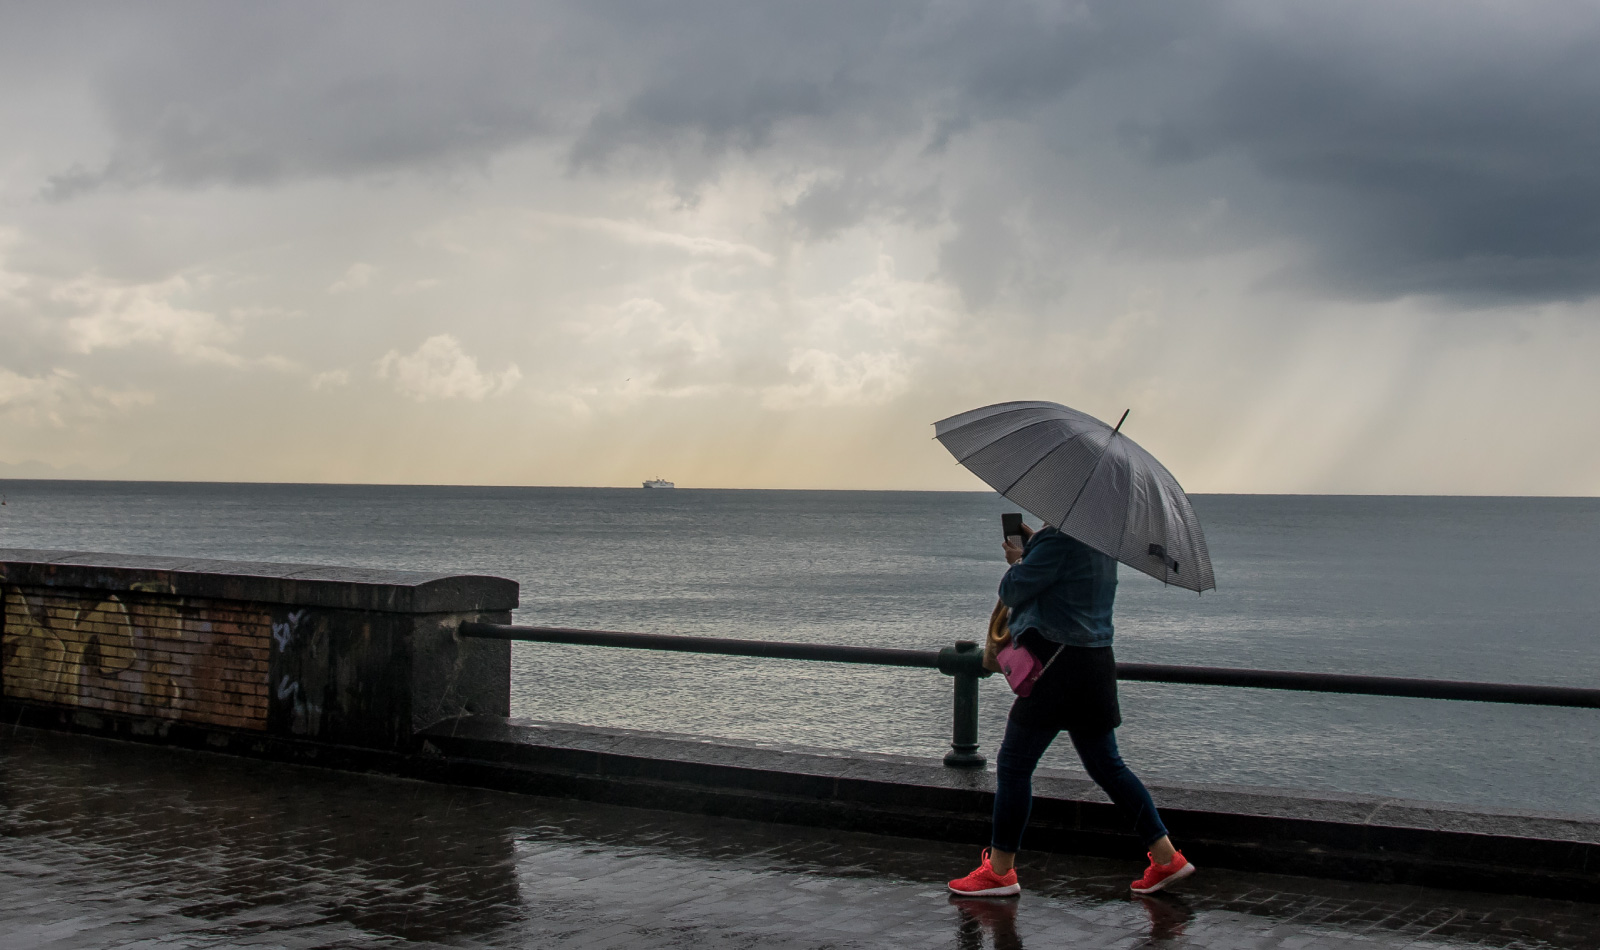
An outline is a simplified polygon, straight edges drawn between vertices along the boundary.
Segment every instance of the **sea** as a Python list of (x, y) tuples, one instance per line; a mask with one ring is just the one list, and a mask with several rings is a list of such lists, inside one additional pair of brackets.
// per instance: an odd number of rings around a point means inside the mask
[[(999, 515), (1015, 507), (993, 493), (147, 483), (0, 480), (0, 546), (275, 561), (500, 575), (522, 584), (517, 622), (647, 632), (931, 649), (982, 637), (1003, 567)], [(1218, 587), (1200, 596), (1125, 569), (1119, 578), (1115, 644), (1119, 660), (1596, 687), (1600, 677), (1600, 498), (1197, 495), (1192, 499), (1209, 543)], [(1126, 761), (1149, 782), (1243, 785), (1343, 792), (1562, 813), (1600, 815), (1600, 711), (1125, 682), (1120, 742)], [(951, 681), (933, 671), (519, 643), (514, 647), (513, 714), (527, 718), (836, 749), (937, 757), (949, 746)], [(1011, 696), (995, 676), (981, 683), (981, 748), (994, 755)], [(1077, 769), (1069, 742), (1049, 751), (1044, 765)]]

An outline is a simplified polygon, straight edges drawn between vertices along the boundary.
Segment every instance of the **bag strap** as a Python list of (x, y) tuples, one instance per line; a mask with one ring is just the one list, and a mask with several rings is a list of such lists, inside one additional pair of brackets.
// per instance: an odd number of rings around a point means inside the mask
[(1039, 676), (1041, 679), (1043, 675), (1061, 654), (1066, 644), (1058, 645), (1058, 649), (1039, 671)]

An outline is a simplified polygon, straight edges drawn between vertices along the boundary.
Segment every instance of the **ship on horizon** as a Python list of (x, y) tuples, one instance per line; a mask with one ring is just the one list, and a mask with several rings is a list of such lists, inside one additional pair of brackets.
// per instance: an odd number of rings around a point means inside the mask
[(658, 477), (644, 481), (642, 486), (646, 489), (673, 489), (676, 487), (674, 482), (663, 479)]

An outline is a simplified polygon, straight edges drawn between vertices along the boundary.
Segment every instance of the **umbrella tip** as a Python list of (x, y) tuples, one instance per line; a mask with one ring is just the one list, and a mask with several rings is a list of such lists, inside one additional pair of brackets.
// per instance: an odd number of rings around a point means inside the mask
[(1113, 435), (1117, 434), (1131, 411), (1131, 408), (1125, 410), (1118, 422), (1113, 431)]

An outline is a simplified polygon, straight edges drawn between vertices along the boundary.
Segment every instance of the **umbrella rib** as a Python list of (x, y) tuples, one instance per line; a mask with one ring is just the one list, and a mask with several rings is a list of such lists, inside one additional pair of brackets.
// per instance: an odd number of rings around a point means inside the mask
[[(1058, 404), (1029, 401), (1015, 401), (982, 408), (998, 410), (986, 415), (971, 419), (943, 432), (937, 430), (938, 426), (956, 417), (935, 422), (936, 431), (935, 438), (941, 440), (971, 426), (992, 420), (1007, 413), (1020, 411), (1024, 409), (1050, 409), (1063, 410), (1069, 413), (1076, 412)], [(957, 414), (966, 415), (971, 413)]]
[[(1093, 479), (1104, 460), (1117, 433), (1113, 431), (1105, 446), (1079, 488), (1072, 502), (1063, 514), (1061, 519), (1064, 525), (1067, 519), (1075, 508), (1087, 486)], [(1058, 526), (1063, 532), (1065, 527)]]
[[(1133, 480), (1138, 471), (1129, 466), (1129, 496), (1128, 503), (1124, 505), (1122, 514), (1123, 520), (1115, 548), (1119, 556), (1125, 543), (1130, 519), (1129, 510), (1132, 504), (1133, 492)], [(1111, 443), (1108, 444), (1105, 454), (1109, 454), (1111, 450)]]
[[(998, 438), (1008, 438), (1022, 432), (1034, 427), (1052, 422), (1057, 422), (1061, 420), (1047, 418), (1031, 422), (1007, 433), (1003, 436)], [(995, 444), (999, 440), (997, 438), (976, 447), (964, 455), (956, 457), (957, 464), (963, 464), (971, 457)], [(1064, 445), (1086, 433), (1080, 431), (1074, 434), (1069, 438), (1060, 443), (1057, 447)], [(936, 437), (942, 441), (942, 437)]]
[(1066, 441), (1053, 447), (1033, 462), (1011, 482), (1007, 484), (1005, 488), (998, 492), (1005, 497), (1013, 488), (1035, 468), (1045, 460), (1063, 447)]
[[(1006, 488), (998, 492), (1003, 496), (1013, 488), (1035, 468), (1046, 459), (1074, 441), (1089, 433), (1079, 432), (1057, 444), (1034, 461), (1011, 482), (1007, 484)], [(957, 461), (964, 463), (964, 459)]]

